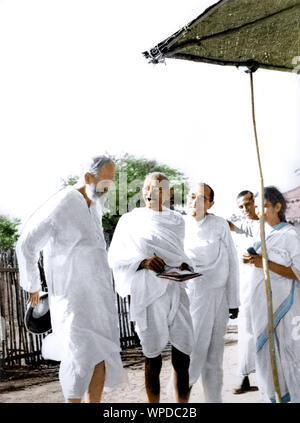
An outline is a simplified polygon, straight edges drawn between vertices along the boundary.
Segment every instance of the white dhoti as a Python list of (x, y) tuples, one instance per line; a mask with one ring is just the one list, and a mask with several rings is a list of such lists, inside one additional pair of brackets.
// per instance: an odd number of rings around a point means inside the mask
[(158, 356), (166, 346), (169, 341), (176, 348), (185, 354), (190, 355), (192, 351), (193, 332), (191, 318), (189, 308), (189, 300), (185, 291), (178, 286), (169, 284), (164, 294), (153, 303), (147, 307), (146, 312), (147, 326), (145, 330), (140, 330), (137, 321), (136, 328), (142, 346), (144, 355), (149, 358), (153, 358)]
[[(251, 316), (250, 298), (251, 284), (251, 268), (240, 260), (240, 296), (241, 304), (239, 308), (238, 325), (238, 374), (242, 382), (243, 378), (251, 373), (255, 372), (255, 341)], [(250, 245), (249, 240), (248, 242), (248, 248)], [(246, 247), (243, 252), (246, 253)]]
[(141, 261), (156, 255), (162, 258), (166, 264), (175, 267), (184, 262), (191, 263), (184, 253), (183, 243), (184, 235), (184, 221), (180, 214), (168, 209), (158, 212), (144, 207), (136, 209), (122, 216), (117, 225), (108, 254), (110, 264), (113, 270), (116, 290), (121, 296), (131, 295), (131, 307), (130, 312), (131, 320), (136, 322), (136, 328), (142, 344), (144, 354), (149, 358), (158, 356), (169, 341), (179, 350), (186, 354), (191, 354), (193, 342), (193, 335), (192, 322), (189, 310), (189, 301), (185, 291), (186, 283), (176, 282), (158, 278), (155, 272), (144, 269), (137, 271), (139, 265)]
[(74, 362), (68, 359), (62, 359), (59, 369), (59, 379), (65, 400), (83, 398), (88, 388), (95, 369), (95, 365), (101, 362), (104, 362), (105, 370), (105, 388), (114, 388), (119, 387), (127, 382), (125, 374), (123, 374), (122, 368), (117, 369), (116, 364), (119, 360), (119, 353), (114, 353), (109, 356), (103, 355), (96, 360), (98, 362), (91, 361), (92, 364), (85, 366), (84, 372), (78, 373), (74, 364)]
[(252, 325), (251, 318), (251, 314), (250, 309), (242, 305), (239, 309), (238, 326), (238, 374), (242, 380), (251, 373), (255, 372), (255, 343)]
[(59, 379), (65, 399), (76, 399), (83, 398), (86, 392), (91, 380), (94, 370), (94, 366), (90, 366), (85, 372), (82, 376), (76, 372), (72, 363), (68, 360), (63, 360), (60, 365), (59, 372)]
[(208, 290), (197, 296), (192, 292), (190, 294), (192, 319), (194, 328), (195, 344), (191, 357), (190, 372), (190, 385), (194, 385), (201, 375), (204, 393), (206, 402), (221, 402), (221, 398), (223, 374), (223, 363), (224, 341), (228, 319), (228, 304), (226, 296), (226, 292), (224, 288), (217, 288)]

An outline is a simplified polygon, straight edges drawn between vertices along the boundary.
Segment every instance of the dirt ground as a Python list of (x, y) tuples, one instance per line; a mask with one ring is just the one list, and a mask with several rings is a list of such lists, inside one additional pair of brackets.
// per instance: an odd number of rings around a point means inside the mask
[[(64, 400), (58, 379), (58, 370), (57, 366), (50, 368), (45, 368), (35, 369), (28, 369), (24, 368), (13, 371), (7, 372), (5, 376), (0, 383), (0, 403), (63, 403)], [(107, 391), (103, 392), (102, 402), (109, 403), (142, 403), (147, 402), (144, 386), (144, 378), (143, 357), (140, 349), (136, 348), (122, 353), (122, 358), (128, 377), (128, 385), (120, 389)], [(259, 403), (264, 402), (259, 391), (255, 391), (239, 395), (235, 395), (231, 392), (238, 382), (237, 373), (237, 327), (232, 325), (228, 327), (225, 339), (224, 365), (223, 403)], [(170, 358), (170, 346), (168, 346), (163, 354), (163, 365), (161, 373), (161, 403), (175, 403), (174, 396), (172, 373), (172, 368)], [(194, 385), (191, 393), (190, 402), (195, 403), (204, 403), (201, 380)], [(255, 374), (250, 376), (251, 385), (255, 385)]]

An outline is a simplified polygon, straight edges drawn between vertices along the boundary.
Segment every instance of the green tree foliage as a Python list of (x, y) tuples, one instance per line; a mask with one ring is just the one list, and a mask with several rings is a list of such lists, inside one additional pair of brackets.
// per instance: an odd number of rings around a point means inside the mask
[(122, 156), (113, 158), (117, 167), (115, 181), (115, 190), (110, 190), (107, 203), (107, 212), (103, 217), (103, 227), (107, 230), (113, 230), (115, 227), (121, 215), (134, 208), (143, 205), (142, 194), (142, 187), (146, 175), (152, 172), (162, 172), (168, 177), (171, 183), (172, 196), (170, 204), (171, 208), (182, 208), (185, 200), (187, 189), (187, 179), (183, 173), (165, 164), (161, 164), (155, 160), (151, 160), (127, 154)]
[(20, 225), (20, 220), (15, 218), (11, 218), (7, 216), (1, 215), (0, 216), (0, 249), (5, 250), (9, 249), (14, 248), (19, 236), (18, 229), (19, 223)]
[(61, 181), (62, 188), (63, 187), (72, 186), (76, 184), (79, 178), (79, 176), (75, 175), (70, 175), (65, 178), (66, 179), (62, 178)]
[[(108, 195), (108, 199), (106, 203), (106, 210), (103, 216), (102, 222), (103, 228), (106, 232), (112, 234), (117, 223), (121, 215), (134, 208), (143, 205), (142, 196), (142, 186), (146, 175), (152, 172), (161, 172), (167, 175), (171, 183), (171, 187), (173, 195), (169, 207), (181, 210), (185, 200), (187, 189), (187, 179), (183, 173), (164, 164), (161, 164), (155, 160), (151, 160), (127, 154), (119, 157), (112, 157), (116, 165), (116, 174), (114, 184), (110, 190)], [(78, 181), (79, 177), (75, 175), (70, 175), (62, 181), (62, 186), (74, 185)]]

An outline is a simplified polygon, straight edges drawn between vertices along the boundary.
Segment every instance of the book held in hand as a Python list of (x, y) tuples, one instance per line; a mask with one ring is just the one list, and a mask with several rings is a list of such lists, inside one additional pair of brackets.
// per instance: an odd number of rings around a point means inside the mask
[(176, 268), (168, 268), (168, 270), (156, 274), (160, 278), (167, 279), (175, 281), (183, 282), (200, 276), (202, 275), (199, 273), (191, 272), (186, 270), (182, 271), (175, 267)]

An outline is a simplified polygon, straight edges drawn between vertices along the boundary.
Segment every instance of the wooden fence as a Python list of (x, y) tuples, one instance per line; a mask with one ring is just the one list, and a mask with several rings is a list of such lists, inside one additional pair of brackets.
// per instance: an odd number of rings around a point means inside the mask
[[(41, 349), (42, 339), (48, 334), (40, 335), (33, 335), (25, 329), (24, 320), (26, 305), (27, 293), (20, 287), (18, 279), (18, 267), (16, 257), (14, 251), (10, 251), (0, 252), (0, 358), (0, 372), (1, 370), (1, 364), (5, 368), (10, 368), (23, 365), (36, 365), (47, 362), (42, 358)], [(133, 326), (129, 319), (130, 296), (123, 299), (116, 294), (116, 305), (118, 310), (120, 334), (120, 345), (122, 350), (139, 345), (139, 340)], [(39, 266), (43, 290), (47, 290), (43, 267), (42, 256), (39, 262)]]

